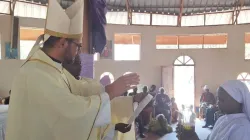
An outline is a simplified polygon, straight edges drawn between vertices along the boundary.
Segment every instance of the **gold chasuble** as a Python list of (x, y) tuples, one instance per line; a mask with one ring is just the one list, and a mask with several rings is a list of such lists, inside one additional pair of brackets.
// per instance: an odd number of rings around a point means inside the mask
[(100, 95), (96, 95), (85, 97), (72, 95), (70, 84), (62, 75), (63, 73), (62, 69), (58, 69), (55, 64), (46, 54), (39, 50), (23, 65), (13, 83), (12, 90), (11, 103), (10, 103), (7, 126), (6, 140), (87, 140), (90, 136), (91, 131), (94, 126), (95, 120), (101, 105)]
[[(7, 127), (6, 136), (6, 140), (97, 140), (98, 138), (96, 128), (107, 125), (104, 123), (97, 123), (98, 117), (100, 118), (100, 112), (105, 109), (104, 104), (105, 102), (109, 103), (105, 106), (110, 106), (110, 101), (106, 99), (108, 93), (103, 93), (101, 88), (97, 91), (92, 90), (91, 81), (89, 86), (85, 85), (87, 83), (79, 81), (77, 85), (83, 85), (78, 87), (70, 86), (76, 84), (71, 81), (72, 77), (61, 66), (61, 68), (49, 57), (42, 51), (40, 50), (41, 44), (39, 44), (43, 38), (41, 35), (36, 42), (25, 62), (20, 69), (13, 82), (12, 89), (11, 102), (9, 106)], [(82, 35), (83, 19), (83, 0), (78, 0), (71, 6), (67, 9), (63, 10), (57, 0), (49, 0), (45, 30), (44, 41), (48, 39), (49, 36), (53, 36), (74, 39), (81, 39)], [(110, 107), (106, 108), (107, 114), (111, 116), (110, 111)]]

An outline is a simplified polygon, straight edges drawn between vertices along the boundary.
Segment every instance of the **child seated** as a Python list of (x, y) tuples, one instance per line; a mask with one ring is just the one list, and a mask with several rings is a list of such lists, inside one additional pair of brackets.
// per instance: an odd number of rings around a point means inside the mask
[(174, 132), (173, 131), (173, 130), (171, 126), (167, 124), (169, 123), (168, 122), (167, 120), (163, 114), (159, 114), (159, 116), (158, 114), (154, 120), (151, 116), (151, 120), (149, 124), (149, 131), (150, 131), (160, 136), (161, 137), (167, 134), (168, 133)]

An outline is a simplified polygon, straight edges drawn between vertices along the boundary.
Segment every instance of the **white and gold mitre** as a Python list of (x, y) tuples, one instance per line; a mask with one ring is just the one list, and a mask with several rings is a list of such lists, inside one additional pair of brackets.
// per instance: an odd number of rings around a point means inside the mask
[(47, 40), (49, 36), (62, 37), (62, 38), (79, 39), (82, 37), (83, 27), (83, 10), (84, 6), (83, 1), (85, 0), (78, 0), (65, 10), (60, 5), (57, 0), (49, 0), (47, 12), (47, 14), (45, 26), (45, 36), (44, 40)]
[(42, 45), (41, 41), (45, 42), (49, 37), (50, 36), (60, 37), (64, 38), (73, 39), (81, 39), (83, 31), (83, 20), (84, 0), (78, 0), (65, 10), (60, 5), (57, 0), (49, 0), (47, 11), (47, 15), (45, 25), (44, 31), (44, 35), (39, 36), (29, 54), (27, 58), (27, 61)]

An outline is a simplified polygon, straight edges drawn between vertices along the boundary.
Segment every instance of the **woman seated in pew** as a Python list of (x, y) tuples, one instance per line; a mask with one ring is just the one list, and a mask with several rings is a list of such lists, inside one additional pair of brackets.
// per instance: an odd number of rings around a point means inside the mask
[[(219, 101), (218, 104), (219, 108), (225, 115), (220, 117), (217, 121), (212, 131), (207, 140), (249, 140), (250, 138), (250, 95), (249, 91), (247, 87), (243, 82), (236, 80), (232, 80), (226, 82), (220, 86), (217, 92), (218, 92), (218, 97)], [(197, 134), (193, 131), (186, 130), (182, 125), (179, 125), (177, 129), (177, 135), (180, 140), (199, 140)]]
[(175, 98), (171, 98), (171, 104), (172, 102), (171, 109), (172, 113), (170, 114), (172, 115), (171, 118), (172, 118), (171, 121), (172, 124), (176, 123), (178, 121), (177, 118), (178, 120), (179, 110), (175, 101)]

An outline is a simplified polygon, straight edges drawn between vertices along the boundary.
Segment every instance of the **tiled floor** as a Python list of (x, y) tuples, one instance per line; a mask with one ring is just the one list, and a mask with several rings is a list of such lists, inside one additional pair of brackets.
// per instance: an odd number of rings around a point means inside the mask
[[(209, 129), (205, 129), (201, 127), (205, 125), (204, 124), (205, 122), (198, 119), (197, 118), (196, 125), (196, 132), (198, 135), (200, 139), (201, 140), (206, 140), (207, 136), (211, 133), (211, 130)], [(141, 140), (179, 140), (176, 137), (176, 133), (173, 132), (173, 133), (168, 134), (161, 138), (158, 137), (152, 134), (148, 134), (147, 138), (143, 139), (138, 139)], [(174, 128), (174, 131), (176, 126), (176, 125), (172, 127)]]

